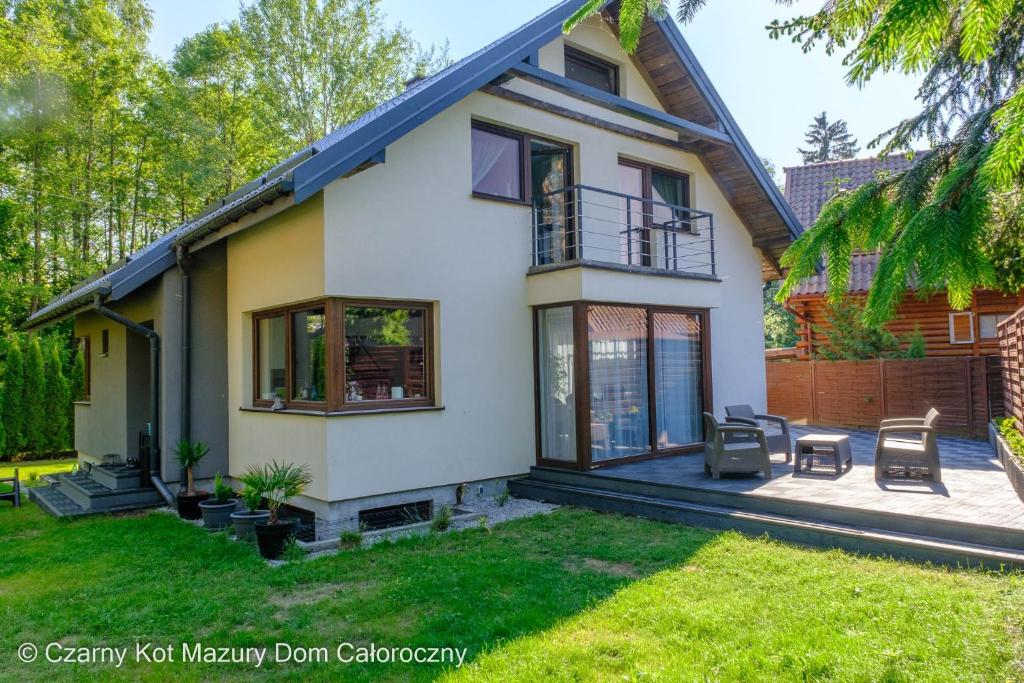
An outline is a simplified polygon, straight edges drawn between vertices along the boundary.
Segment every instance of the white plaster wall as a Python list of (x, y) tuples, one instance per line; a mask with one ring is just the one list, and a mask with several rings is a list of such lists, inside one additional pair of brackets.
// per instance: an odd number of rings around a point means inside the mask
[[(250, 463), (281, 457), (310, 464), (316, 474), (310, 497), (333, 501), (525, 473), (535, 460), (531, 301), (587, 298), (710, 308), (714, 407), (720, 415), (726, 403), (749, 402), (763, 410), (765, 402), (760, 256), (745, 229), (696, 156), (591, 127), (483, 93), (475, 93), (388, 147), (386, 163), (329, 184), (323, 192), (322, 260), (307, 239), (317, 233), (305, 231), (298, 249), (290, 215), (302, 206), (230, 239), (228, 258), (228, 314), (231, 471), (234, 475)], [(530, 209), (524, 206), (471, 197), (471, 120), (489, 121), (573, 144), (576, 182), (617, 190), (620, 155), (690, 174), (693, 207), (714, 213), (719, 283), (605, 272), (574, 276), (571, 271), (526, 277), (530, 261)], [(322, 295), (434, 301), (438, 404), (443, 410), (329, 417), (236, 412), (236, 407), (247, 405), (251, 379), (250, 311)], [(625, 95), (650, 106), (660, 105), (607, 29), (592, 21), (568, 41), (621, 63)], [(514, 80), (508, 85), (577, 109), (590, 106)], [(562, 37), (540, 52), (541, 66), (560, 73)], [(606, 120), (616, 115), (596, 110)]]

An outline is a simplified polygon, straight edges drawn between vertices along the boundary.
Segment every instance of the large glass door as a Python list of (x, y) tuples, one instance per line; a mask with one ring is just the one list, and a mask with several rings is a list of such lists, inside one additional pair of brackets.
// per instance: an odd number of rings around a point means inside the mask
[(649, 409), (648, 360), (648, 324), (647, 311), (641, 307), (589, 306), (587, 312), (588, 333), (591, 460), (595, 462), (644, 454), (651, 451)]
[(711, 402), (707, 376), (708, 350), (705, 343), (707, 311), (647, 306), (577, 302), (536, 309), (535, 313), (537, 380), (538, 459), (548, 464), (585, 469), (624, 460), (695, 450), (703, 439), (701, 414)]

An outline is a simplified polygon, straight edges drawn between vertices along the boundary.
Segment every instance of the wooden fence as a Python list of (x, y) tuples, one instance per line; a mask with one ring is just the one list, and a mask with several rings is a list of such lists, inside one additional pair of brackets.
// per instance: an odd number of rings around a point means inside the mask
[(1022, 308), (998, 324), (998, 333), (1002, 371), (1002, 377), (1004, 404), (1004, 414), (1015, 418), (1019, 427), (1024, 425), (1024, 395), (1022, 395), (1022, 378), (1021, 373), (1024, 366), (1024, 308)]
[(999, 365), (999, 357), (933, 358), (906, 360), (767, 362), (768, 409), (770, 413), (784, 415), (792, 421), (803, 421), (816, 425), (875, 429), (881, 420), (894, 417), (922, 416), (934, 406), (942, 415), (939, 425), (939, 432), (974, 438), (987, 438), (987, 420), (1003, 411), (999, 373), (992, 370)]

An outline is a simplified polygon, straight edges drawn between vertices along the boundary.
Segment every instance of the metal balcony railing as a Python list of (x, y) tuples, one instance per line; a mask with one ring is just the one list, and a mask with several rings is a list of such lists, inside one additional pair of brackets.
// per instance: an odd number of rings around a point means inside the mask
[(590, 262), (644, 267), (659, 270), (716, 276), (713, 216), (707, 212), (584, 185), (574, 185), (534, 197), (532, 231), (532, 265), (536, 267), (559, 263)]

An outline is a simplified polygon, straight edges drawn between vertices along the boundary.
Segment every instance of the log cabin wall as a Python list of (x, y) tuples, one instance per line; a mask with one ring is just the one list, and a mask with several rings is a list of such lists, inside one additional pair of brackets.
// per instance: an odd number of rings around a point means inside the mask
[[(1024, 295), (1008, 296), (989, 290), (979, 290), (975, 295), (970, 309), (963, 311), (972, 313), (970, 320), (973, 327), (973, 341), (968, 343), (950, 343), (950, 314), (955, 312), (950, 308), (945, 292), (923, 300), (916, 299), (911, 292), (898, 310), (897, 316), (885, 327), (900, 338), (910, 335), (918, 325), (926, 341), (926, 357), (994, 356), (999, 354), (999, 342), (997, 336), (982, 338), (980, 315), (1009, 316), (1024, 304)], [(814, 349), (828, 342), (824, 332), (830, 327), (825, 315), (827, 304), (823, 294), (791, 297), (786, 305), (797, 317), (797, 357), (802, 360), (810, 359), (809, 348)], [(863, 302), (864, 294), (850, 295), (856, 300)]]

